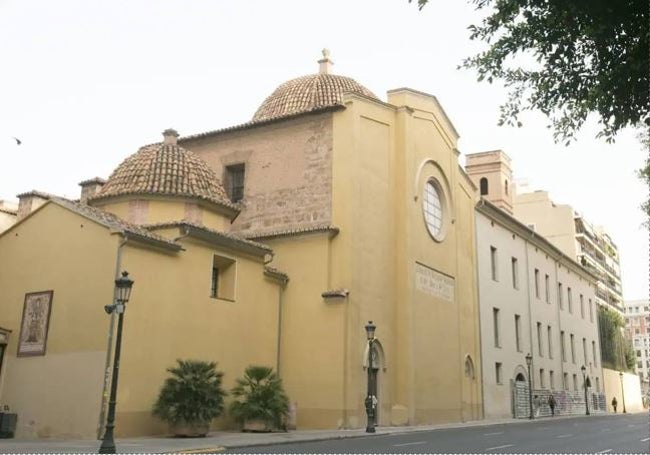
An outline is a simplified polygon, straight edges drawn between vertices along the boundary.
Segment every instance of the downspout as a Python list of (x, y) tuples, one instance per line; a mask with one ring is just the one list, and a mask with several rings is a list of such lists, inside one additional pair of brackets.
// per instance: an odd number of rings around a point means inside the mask
[[(482, 340), (481, 310), (482, 308), (481, 303), (480, 280), (481, 277), (479, 264), (478, 243), (478, 210), (475, 210), (475, 230), (474, 234), (475, 248), (475, 261), (476, 280), (477, 284), (476, 289), (476, 297), (479, 323), (478, 324), (479, 350), (478, 348), (481, 377), (480, 386), (481, 388), (481, 415), (484, 420), (485, 418), (485, 411), (484, 370)], [(479, 201), (480, 207), (485, 206), (482, 199)]]
[[(104, 426), (105, 412), (108, 399), (108, 394), (109, 380), (111, 373), (111, 363), (113, 344), (113, 336), (116, 316), (116, 312), (111, 313), (108, 335), (108, 339), (106, 355), (104, 375), (102, 391), (102, 399), (100, 409), (97, 431), (97, 439), (102, 439), (102, 430)], [(118, 244), (116, 256), (115, 275), (115, 279), (119, 279), (120, 275), (122, 254), (122, 248), (128, 241), (126, 234), (123, 234), (123, 241)], [(111, 299), (111, 305), (113, 302)]]
[[(559, 333), (562, 334), (562, 329), (560, 308), (560, 304), (559, 299), (561, 298), (561, 294), (559, 291), (558, 282), (558, 271), (557, 266), (559, 259), (552, 258), (554, 259), (555, 282), (555, 286), (557, 299), (556, 306), (558, 326)], [(560, 338), (561, 347), (560, 356), (560, 370), (562, 385), (562, 390), (566, 390), (568, 389), (568, 381), (567, 379), (566, 389), (565, 389), (564, 378), (564, 365), (565, 361), (562, 356), (562, 352), (564, 352), (564, 356), (566, 359), (566, 354), (565, 339)]]
[[(529, 316), (529, 326), (531, 356), (532, 354), (534, 359), (533, 351), (534, 350), (533, 341), (532, 311), (530, 289), (530, 281), (529, 258), (529, 248), (528, 250), (529, 242), (524, 238), (525, 255), (526, 263), (526, 289), (528, 306)], [(534, 369), (532, 364), (531, 366), (531, 373), (530, 384), (534, 385)]]
[(288, 280), (285, 278), (283, 278), (280, 284), (278, 292), (278, 319), (277, 340), (276, 369), (278, 377), (281, 377), (280, 373), (281, 359), (282, 318), (283, 298), (284, 290), (286, 286)]

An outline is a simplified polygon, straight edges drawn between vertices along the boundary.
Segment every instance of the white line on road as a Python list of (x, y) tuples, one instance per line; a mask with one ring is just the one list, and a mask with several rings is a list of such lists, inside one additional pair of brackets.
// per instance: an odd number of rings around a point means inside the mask
[(512, 444), (508, 444), (504, 445), (488, 448), (485, 449), (486, 451), (500, 449), (515, 446)]
[(417, 442), (405, 443), (393, 445), (395, 447), (405, 446), (414, 445), (426, 444), (426, 441), (421, 441)]
[(503, 432), (491, 432), (493, 433), (487, 433), (483, 435), (485, 436), (500, 435), (505, 433)]
[(604, 450), (600, 452), (595, 452), (598, 453), (607, 453), (612, 451), (612, 449), (608, 449)]
[(562, 434), (564, 435), (560, 435), (555, 438), (562, 438), (574, 436), (571, 434)]
[(650, 440), (650, 437), (642, 439), (641, 438), (640, 442), (645, 442)]

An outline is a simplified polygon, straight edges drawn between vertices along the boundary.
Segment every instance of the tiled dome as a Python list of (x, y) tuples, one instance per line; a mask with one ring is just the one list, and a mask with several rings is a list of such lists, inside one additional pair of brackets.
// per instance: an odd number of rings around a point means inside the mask
[(177, 133), (173, 130), (167, 130), (163, 133), (165, 137), (165, 142), (142, 147), (139, 151), (125, 159), (114, 171), (102, 188), (91, 200), (99, 200), (122, 195), (158, 195), (197, 198), (234, 208), (216, 174), (200, 157), (176, 144)]
[(300, 77), (283, 83), (264, 101), (253, 116), (253, 121), (257, 121), (315, 110), (325, 107), (342, 104), (342, 94), (350, 92), (378, 99), (372, 92), (351, 78), (337, 75), (329, 74), (332, 62), (329, 58), (329, 51), (323, 50), (324, 59), (320, 60), (320, 73)]

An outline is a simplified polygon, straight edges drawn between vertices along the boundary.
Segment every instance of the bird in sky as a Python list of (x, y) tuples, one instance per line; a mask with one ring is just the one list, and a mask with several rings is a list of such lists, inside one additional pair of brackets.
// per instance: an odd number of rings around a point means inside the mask
[(21, 145), (22, 143), (23, 142), (19, 139), (15, 137), (12, 137), (16, 142), (17, 145)]

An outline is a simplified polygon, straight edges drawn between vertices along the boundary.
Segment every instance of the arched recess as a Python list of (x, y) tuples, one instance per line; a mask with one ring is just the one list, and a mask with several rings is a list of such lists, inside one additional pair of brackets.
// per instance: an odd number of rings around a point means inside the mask
[[(413, 191), (414, 201), (418, 201), (426, 183), (432, 179), (436, 181), (442, 191), (447, 214), (449, 220), (448, 224), (455, 224), (455, 205), (454, 194), (449, 179), (440, 165), (434, 160), (429, 158), (422, 161), (418, 167), (415, 177)], [(431, 168), (429, 172), (424, 172), (427, 167)]]
[(480, 195), (488, 195), (488, 181), (486, 177), (482, 177), (480, 180)]
[(512, 376), (515, 381), (526, 381), (528, 380), (527, 376), (527, 372), (526, 368), (523, 367), (523, 365), (517, 365), (514, 369), (513, 374)]
[[(372, 360), (374, 368), (377, 368), (385, 372), (387, 368), (385, 356), (383, 348), (379, 339), (375, 338), (373, 342), (373, 358)], [(368, 365), (369, 356), (368, 355), (369, 343), (366, 343), (363, 356), (363, 370), (367, 369)]]
[(463, 368), (461, 413), (462, 413), (462, 421), (469, 421), (478, 420), (480, 417), (480, 408), (478, 388), (479, 384), (476, 380), (476, 371), (473, 359), (469, 353), (464, 356)]

